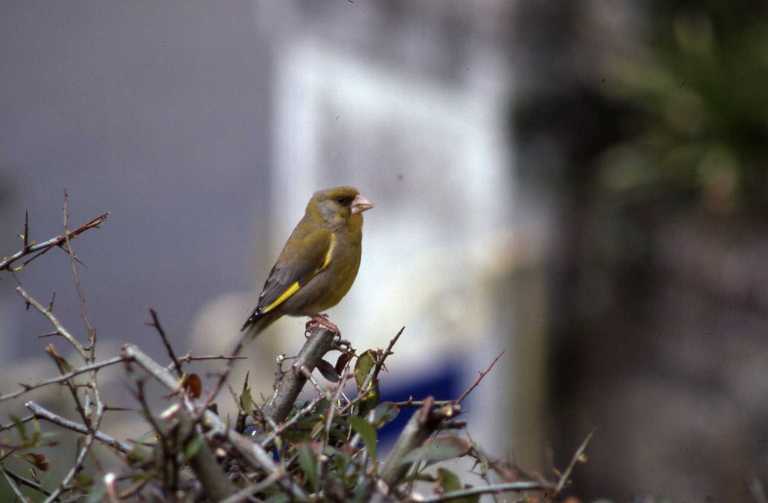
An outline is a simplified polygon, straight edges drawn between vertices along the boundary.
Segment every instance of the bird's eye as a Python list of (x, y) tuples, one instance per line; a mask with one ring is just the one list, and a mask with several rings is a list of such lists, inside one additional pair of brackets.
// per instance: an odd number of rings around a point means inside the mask
[(352, 202), (353, 198), (347, 196), (337, 197), (336, 201), (340, 204), (344, 206), (348, 206)]

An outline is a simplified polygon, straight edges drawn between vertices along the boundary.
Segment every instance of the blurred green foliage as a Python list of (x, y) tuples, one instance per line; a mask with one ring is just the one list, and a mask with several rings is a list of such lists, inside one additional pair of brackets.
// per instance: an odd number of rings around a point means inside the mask
[(712, 1), (661, 1), (651, 3), (649, 18), (650, 33), (640, 55), (614, 62), (612, 79), (604, 88), (609, 97), (626, 101), (638, 114), (627, 114), (622, 124), (627, 132), (626, 138), (608, 148), (600, 158), (600, 180), (604, 187), (625, 192), (632, 191), (642, 199), (647, 195), (658, 196), (660, 192), (688, 202), (697, 202), (713, 212), (758, 211), (768, 207), (768, 26), (765, 4), (751, 1), (722, 2)]

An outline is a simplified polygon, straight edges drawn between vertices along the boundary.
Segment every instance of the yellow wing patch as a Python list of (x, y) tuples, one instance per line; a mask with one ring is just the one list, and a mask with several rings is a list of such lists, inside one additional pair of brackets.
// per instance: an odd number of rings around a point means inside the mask
[(330, 245), (326, 253), (320, 270), (324, 269), (330, 264), (334, 250), (336, 245), (337, 239), (335, 234), (331, 234), (331, 238)]
[(292, 284), (274, 301), (264, 308), (261, 312), (266, 314), (274, 309), (284, 302), (299, 290), (300, 286), (298, 280)]

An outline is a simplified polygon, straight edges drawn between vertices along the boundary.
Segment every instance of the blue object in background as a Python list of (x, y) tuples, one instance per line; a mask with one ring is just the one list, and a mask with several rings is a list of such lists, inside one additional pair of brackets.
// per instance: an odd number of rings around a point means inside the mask
[[(399, 383), (395, 386), (381, 386), (381, 400), (395, 402), (408, 400), (411, 396), (415, 401), (431, 396), (436, 400), (448, 400), (456, 398), (462, 392), (463, 376), (463, 369), (462, 362), (457, 359), (451, 359), (427, 375), (422, 376), (417, 380)], [(380, 447), (385, 450), (391, 446), (417, 408), (403, 408), (398, 416), (390, 423), (384, 426), (379, 432), (379, 439)]]

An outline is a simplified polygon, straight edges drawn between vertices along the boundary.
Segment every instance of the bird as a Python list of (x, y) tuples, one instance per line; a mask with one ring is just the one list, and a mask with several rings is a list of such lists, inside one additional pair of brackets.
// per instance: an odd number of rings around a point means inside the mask
[(265, 281), (256, 306), (241, 328), (241, 332), (247, 332), (253, 339), (282, 316), (309, 316), (308, 329), (311, 324), (322, 326), (338, 334), (340, 330), (322, 312), (338, 304), (350, 289), (357, 275), (361, 261), (363, 213), (374, 207), (373, 203), (352, 186), (340, 186), (316, 191), (309, 200), (303, 217), (294, 228)]

